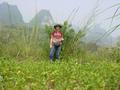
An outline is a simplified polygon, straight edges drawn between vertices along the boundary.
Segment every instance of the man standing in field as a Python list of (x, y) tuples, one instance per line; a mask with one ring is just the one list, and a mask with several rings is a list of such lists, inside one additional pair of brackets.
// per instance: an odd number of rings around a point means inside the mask
[(55, 54), (56, 55), (56, 59), (59, 60), (60, 58), (60, 54), (62, 43), (63, 39), (64, 41), (63, 37), (63, 33), (61, 31), (62, 26), (58, 24), (54, 26), (54, 30), (51, 34), (50, 43), (51, 52), (50, 50), (50, 60), (53, 61), (54, 55)]

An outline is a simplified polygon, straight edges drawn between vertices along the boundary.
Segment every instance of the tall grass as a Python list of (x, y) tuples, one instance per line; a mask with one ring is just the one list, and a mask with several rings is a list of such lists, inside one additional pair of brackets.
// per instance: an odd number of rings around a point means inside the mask
[(45, 31), (37, 30), (38, 31), (34, 30), (33, 30), (30, 28), (28, 29), (25, 27), (15, 29), (17, 28), (9, 28), (11, 27), (7, 28), (5, 27), (1, 29), (4, 29), (0, 31), (1, 47), (2, 51), (1, 49), (1, 54), (5, 55), (6, 56), (11, 56), (20, 58), (21, 56), (21, 58), (24, 57), (29, 57), (33, 56), (33, 58), (39, 58), (44, 55), (41, 54), (43, 53), (45, 52), (43, 52), (46, 47), (44, 47), (44, 45), (47, 41), (45, 40), (46, 36), (43, 32)]
[[(40, 28), (38, 24), (38, 17), (37, 17), (32, 28), (28, 25), (19, 27), (17, 26), (15, 27), (11, 27), (3, 26), (0, 31), (0, 55), (3, 56), (7, 56), (19, 58), (26, 58), (30, 57), (35, 59), (44, 58), (48, 59), (50, 49), (49, 46), (50, 33), (51, 33), (53, 29), (52, 25), (48, 26), (47, 26), (44, 28)], [(68, 58), (68, 56), (80, 58), (84, 58), (88, 55), (90, 50), (88, 48), (92, 45), (94, 49), (95, 48), (95, 44), (87, 44), (84, 41), (83, 43), (83, 38), (87, 33), (90, 30), (94, 27), (95, 23), (95, 18), (96, 16), (101, 14), (107, 10), (108, 9), (98, 12), (97, 9), (98, 6), (96, 6), (92, 14), (86, 22), (83, 27), (81, 27), (77, 33), (72, 27), (71, 22), (79, 11), (79, 8), (73, 10), (69, 17), (67, 19), (63, 24), (62, 32), (64, 33), (64, 40), (61, 54), (61, 58)], [(111, 28), (103, 35), (97, 39), (96, 38), (96, 42), (101, 41), (99, 40), (103, 39), (109, 35), (120, 27), (120, 24), (116, 25), (112, 28)], [(119, 3), (108, 8), (110, 9), (114, 7), (118, 7), (113, 15), (111, 19), (111, 25), (114, 19), (114, 18), (118, 17), (117, 13), (119, 9)], [(36, 13), (38, 12), (37, 10), (37, 6), (36, 1)], [(9, 16), (11, 17), (10, 10), (8, 10), (9, 12)], [(11, 18), (9, 19), (11, 20)]]

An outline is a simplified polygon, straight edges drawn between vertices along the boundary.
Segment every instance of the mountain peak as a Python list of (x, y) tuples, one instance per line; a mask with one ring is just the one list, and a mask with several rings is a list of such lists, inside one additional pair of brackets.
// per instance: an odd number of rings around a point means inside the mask
[(19, 10), (16, 5), (11, 5), (6, 2), (4, 2), (0, 4), (0, 23), (4, 25), (16, 25), (23, 24), (23, 19), (21, 14)]
[(53, 17), (52, 16), (49, 10), (43, 9), (40, 11), (39, 11), (31, 21), (30, 24), (35, 25), (33, 24), (37, 24), (41, 26), (42, 25), (50, 25), (54, 23)]
[(2, 2), (4, 3), (1, 3), (1, 5), (10, 5), (6, 2)]

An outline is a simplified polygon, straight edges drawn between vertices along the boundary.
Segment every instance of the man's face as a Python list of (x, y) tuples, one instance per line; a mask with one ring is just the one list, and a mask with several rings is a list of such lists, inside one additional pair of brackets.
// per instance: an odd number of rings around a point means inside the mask
[(56, 27), (56, 29), (54, 30), (60, 31), (60, 27)]

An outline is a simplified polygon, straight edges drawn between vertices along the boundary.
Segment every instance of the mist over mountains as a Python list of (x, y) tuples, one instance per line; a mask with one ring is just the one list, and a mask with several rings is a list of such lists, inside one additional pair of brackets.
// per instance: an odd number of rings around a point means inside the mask
[(37, 23), (38, 26), (51, 25), (54, 23), (53, 17), (52, 16), (50, 12), (48, 11), (50, 10), (46, 10), (44, 9), (42, 10), (35, 15), (35, 17), (31, 20), (29, 24), (32, 25), (36, 25)]
[[(110, 35), (106, 37), (103, 37), (106, 32), (106, 30), (105, 29), (100, 27), (100, 25), (96, 25), (92, 30), (88, 31), (84, 39), (85, 42), (90, 43), (96, 43), (98, 45), (111, 46), (111, 45), (114, 46), (115, 44), (116, 39), (114, 38)], [(100, 39), (100, 40), (99, 41), (99, 39)]]
[[(18, 6), (7, 4), (9, 3), (3, 2), (5, 3), (1, 3), (0, 6), (0, 24), (5, 25), (11, 26), (12, 25), (17, 26), (26, 24), (25, 23), (23, 20), (23, 19), (22, 15), (17, 7)], [(54, 23), (53, 17), (52, 17), (51, 13), (47, 10), (42, 10), (36, 14), (34, 18), (33, 16), (33, 18), (29, 23), (29, 25), (33, 26), (31, 25), (36, 25), (37, 24), (39, 26), (48, 24), (46, 25), (50, 25)]]
[[(44, 26), (45, 25), (53, 25), (54, 23), (53, 17), (52, 16), (49, 10), (46, 10), (44, 9), (40, 11), (33, 17), (29, 23), (25, 23), (23, 19), (22, 15), (17, 7), (18, 6), (12, 5), (11, 5), (7, 3), (3, 2), (5, 3), (1, 3), (0, 6), (0, 25), (5, 25), (9, 26), (13, 25), (16, 26), (29, 24), (27, 25), (32, 26), (36, 25), (40, 27)], [(107, 31), (99, 26), (101, 25), (96, 25), (94, 29), (89, 31), (88, 33), (87, 31), (87, 34), (84, 39), (85, 42), (90, 43), (95, 43), (96, 39), (102, 36), (102, 35)], [(99, 41), (99, 42), (96, 43), (99, 45), (110, 45), (114, 43), (115, 43), (116, 39), (111, 36), (108, 36), (108, 37), (104, 39)]]
[(10, 4), (3, 2), (5, 3), (0, 4), (0, 24), (5, 25), (20, 25), (24, 23), (23, 18), (20, 12), (17, 7), (18, 6), (12, 5), (8, 5)]

